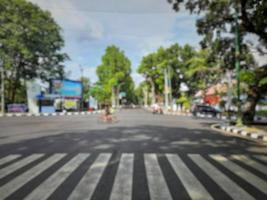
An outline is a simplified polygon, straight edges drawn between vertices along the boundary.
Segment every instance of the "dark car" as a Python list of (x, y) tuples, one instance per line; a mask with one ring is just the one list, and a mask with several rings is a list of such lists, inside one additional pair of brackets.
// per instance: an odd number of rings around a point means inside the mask
[(199, 116), (203, 115), (206, 116), (219, 117), (221, 113), (220, 111), (216, 109), (211, 106), (205, 105), (195, 105), (193, 109), (192, 108), (192, 112), (193, 116)]

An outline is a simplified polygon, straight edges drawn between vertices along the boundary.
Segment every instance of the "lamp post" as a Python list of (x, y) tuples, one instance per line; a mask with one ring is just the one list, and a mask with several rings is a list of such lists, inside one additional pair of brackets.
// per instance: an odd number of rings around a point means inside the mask
[(5, 101), (4, 86), (4, 69), (3, 62), (4, 61), (0, 60), (1, 78), (1, 110), (3, 115), (5, 112)]
[(164, 86), (165, 92), (165, 106), (166, 110), (168, 110), (169, 102), (169, 98), (168, 91), (169, 93), (168, 89), (169, 91), (168, 84), (168, 75), (166, 67), (164, 70), (164, 80), (165, 88)]
[(83, 111), (83, 94), (84, 96), (83, 91), (84, 91), (83, 84), (83, 71), (84, 71), (82, 66), (80, 64), (79, 66), (81, 74), (81, 78), (80, 78), (82, 89), (81, 93), (82, 91), (81, 97), (80, 110)]
[(237, 110), (238, 108), (237, 115), (237, 125), (242, 125), (241, 107), (240, 94), (240, 35), (239, 30), (238, 15), (239, 11), (238, 8), (238, 4), (237, 6), (235, 16), (235, 65), (236, 71), (237, 89)]

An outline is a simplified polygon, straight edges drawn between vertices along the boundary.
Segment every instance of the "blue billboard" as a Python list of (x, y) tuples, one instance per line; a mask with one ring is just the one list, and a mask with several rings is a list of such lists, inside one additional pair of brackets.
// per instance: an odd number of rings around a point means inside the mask
[(49, 91), (53, 94), (56, 94), (61, 96), (62, 97), (80, 98), (81, 98), (82, 94), (82, 84), (80, 81), (64, 80), (52, 80), (51, 83), (51, 91)]

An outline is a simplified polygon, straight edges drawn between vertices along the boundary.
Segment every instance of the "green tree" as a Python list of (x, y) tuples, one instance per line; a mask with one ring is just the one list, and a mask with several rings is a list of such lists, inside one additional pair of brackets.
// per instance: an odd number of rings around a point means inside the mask
[(40, 78), (43, 80), (47, 80), (50, 78), (59, 78), (63, 76), (64, 72), (62, 63), (67, 57), (67, 55), (60, 52), (64, 44), (63, 39), (60, 34), (60, 28), (56, 23), (49, 12), (41, 10), (37, 5), (23, 0), (0, 0), (0, 54), (1, 58), (4, 62), (5, 76), (8, 82), (6, 87), (7, 91), (7, 102), (14, 102), (16, 99), (17, 91), (22, 91), (24, 86), (24, 80), (28, 80), (36, 78)]
[(83, 97), (84, 100), (88, 100), (90, 95), (90, 79), (86, 77), (81, 77), (81, 81), (82, 83), (83, 89), (82, 93)]
[(129, 82), (133, 80), (130, 78), (131, 68), (131, 64), (130, 60), (126, 57), (123, 51), (122, 51), (117, 47), (113, 45), (112, 46), (108, 46), (105, 53), (102, 57), (102, 62), (97, 68), (97, 73), (99, 80), (98, 84), (103, 88), (100, 90), (106, 94), (101, 96), (106, 98), (101, 100), (105, 100), (106, 101), (110, 101), (110, 97), (112, 97), (112, 104), (114, 105), (118, 105), (119, 98), (118, 100), (118, 98), (120, 91), (121, 93), (123, 86), (129, 84)]
[(203, 18), (202, 16), (197, 22), (198, 31), (201, 35), (205, 35), (207, 39), (207, 37), (213, 37), (215, 32), (225, 32), (229, 31), (233, 32), (234, 30), (236, 9), (238, 10), (239, 14), (238, 18), (239, 18), (241, 29), (244, 34), (250, 33), (255, 34), (259, 37), (259, 41), (264, 44), (265, 48), (267, 45), (267, 19), (263, 16), (267, 16), (267, 5), (266, 0), (167, 0), (172, 4), (175, 11), (179, 11), (182, 5), (192, 13), (197, 14), (202, 14)]
[[(258, 101), (267, 94), (266, 80), (267, 78), (265, 73), (267, 66), (257, 66), (250, 51), (249, 47), (250, 43), (248, 43), (243, 39), (251, 33), (257, 35), (260, 43), (257, 47), (259, 53), (266, 54), (263, 47), (267, 48), (267, 32), (266, 28), (267, 24), (267, 20), (265, 16), (267, 15), (267, 5), (266, 0), (222, 0), (218, 1), (214, 0), (169, 0), (173, 5), (174, 10), (179, 11), (182, 5), (192, 13), (201, 14), (196, 23), (198, 33), (204, 36), (201, 43), (202, 47), (208, 47), (212, 49), (211, 59), (220, 64), (221, 68), (225, 69), (229, 68), (233, 70), (235, 59), (234, 36), (236, 27), (235, 18), (236, 14), (239, 23), (241, 50), (241, 55), (237, 57), (246, 64), (241, 67), (244, 69), (241, 75), (241, 79), (247, 86), (246, 93), (248, 97), (243, 110), (243, 119), (246, 121), (252, 121), (255, 113), (255, 107)], [(251, 76), (255, 78), (252, 82)]]

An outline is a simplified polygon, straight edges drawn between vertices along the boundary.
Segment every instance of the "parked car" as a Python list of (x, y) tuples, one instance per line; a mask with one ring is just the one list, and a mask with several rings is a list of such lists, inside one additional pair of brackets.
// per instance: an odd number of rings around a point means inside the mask
[(221, 114), (221, 112), (213, 107), (212, 106), (204, 105), (196, 105), (192, 108), (192, 112), (193, 116), (198, 116), (202, 115), (215, 117), (219, 117)]

